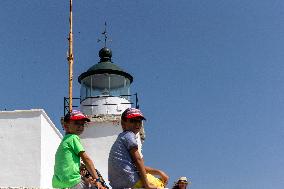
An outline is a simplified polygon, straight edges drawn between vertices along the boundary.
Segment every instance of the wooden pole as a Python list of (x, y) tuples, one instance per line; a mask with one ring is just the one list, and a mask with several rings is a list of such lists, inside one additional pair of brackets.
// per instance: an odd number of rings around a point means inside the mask
[(73, 64), (74, 60), (73, 53), (73, 36), (72, 25), (73, 27), (72, 18), (72, 0), (70, 0), (70, 18), (69, 16), (70, 29), (68, 41), (69, 41), (68, 57), (67, 58), (69, 65), (69, 110), (71, 113), (73, 105), (72, 102), (73, 94), (72, 96), (73, 82)]

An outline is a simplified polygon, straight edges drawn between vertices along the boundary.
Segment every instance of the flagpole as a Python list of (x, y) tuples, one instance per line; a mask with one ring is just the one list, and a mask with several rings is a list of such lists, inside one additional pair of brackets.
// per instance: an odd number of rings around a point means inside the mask
[(74, 61), (73, 52), (73, 33), (72, 29), (73, 25), (72, 14), (72, 0), (70, 0), (70, 15), (69, 20), (70, 26), (70, 30), (68, 39), (69, 43), (68, 55), (67, 59), (69, 64), (69, 110), (71, 113), (73, 105), (72, 102), (73, 96), (72, 92), (73, 86), (73, 65)]

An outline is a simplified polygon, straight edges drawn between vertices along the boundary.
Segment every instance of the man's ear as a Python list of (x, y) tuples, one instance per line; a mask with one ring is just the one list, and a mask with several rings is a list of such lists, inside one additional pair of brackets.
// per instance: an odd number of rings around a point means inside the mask
[(122, 129), (125, 129), (125, 125), (126, 121), (122, 119), (121, 118), (121, 123)]
[(68, 131), (68, 126), (65, 122), (63, 125), (63, 130)]

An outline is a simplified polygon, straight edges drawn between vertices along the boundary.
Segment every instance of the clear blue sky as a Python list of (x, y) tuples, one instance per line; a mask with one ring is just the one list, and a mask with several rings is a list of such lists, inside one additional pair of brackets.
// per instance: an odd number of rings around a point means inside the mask
[[(132, 92), (138, 92), (142, 110), (148, 119), (146, 126), (147, 138), (144, 144), (144, 156), (148, 165), (165, 170), (171, 177), (170, 183), (180, 176), (192, 177), (192, 189), (282, 189), (284, 185), (284, 40), (284, 0), (183, 0), (175, 1), (169, 0), (159, 1), (145, 0), (141, 1), (133, 0), (108, 1), (74, 0), (74, 43), (75, 63), (74, 96), (79, 96), (80, 86), (77, 81), (77, 76), (99, 61), (97, 52), (103, 45), (96, 42), (104, 27), (104, 21), (108, 22), (108, 29), (112, 42), (110, 46), (113, 51), (113, 62), (123, 68), (134, 76)], [(1, 0), (0, 5), (0, 84), (1, 88), (0, 99), (0, 110), (43, 108), (59, 129), (59, 120), (63, 113), (63, 97), (68, 95), (68, 67), (66, 59), (68, 28), (68, 0), (53, 1), (35, 0)]]

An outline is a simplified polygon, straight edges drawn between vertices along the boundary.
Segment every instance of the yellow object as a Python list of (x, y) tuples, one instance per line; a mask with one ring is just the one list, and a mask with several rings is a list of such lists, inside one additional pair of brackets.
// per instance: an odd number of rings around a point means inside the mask
[[(149, 183), (150, 184), (158, 188), (164, 188), (164, 183), (158, 178), (157, 178), (154, 176), (150, 174), (146, 174), (147, 178), (147, 179)], [(134, 188), (142, 188), (143, 186), (143, 184), (141, 180), (139, 180), (134, 186)]]

